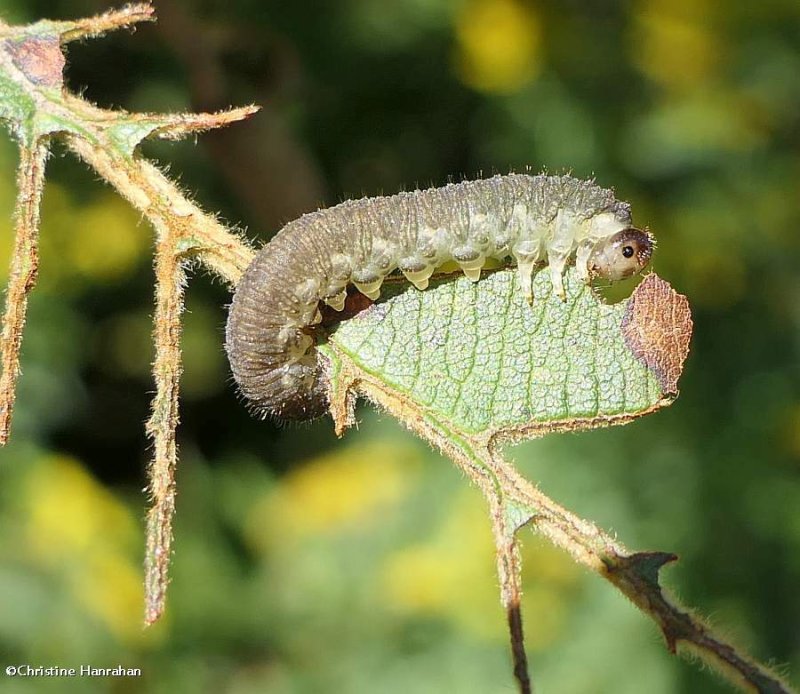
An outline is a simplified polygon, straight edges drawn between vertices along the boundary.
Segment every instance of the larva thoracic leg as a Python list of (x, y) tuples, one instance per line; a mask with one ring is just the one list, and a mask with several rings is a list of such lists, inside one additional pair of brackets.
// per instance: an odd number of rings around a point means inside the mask
[(372, 300), (378, 299), (383, 281), (393, 271), (401, 272), (417, 289), (424, 290), (434, 269), (452, 260), (471, 279), (477, 282), (487, 258), (517, 263), (521, 290), (528, 301), (534, 301), (531, 291), (534, 268), (547, 262), (556, 295), (564, 299), (563, 271), (574, 257), (580, 277), (588, 283), (595, 275), (616, 281), (641, 270), (648, 264), (654, 244), (650, 234), (632, 227), (629, 204), (617, 201), (611, 191), (567, 176), (508, 175), (380, 198), (356, 200), (308, 214), (286, 225), (256, 256), (243, 275), (231, 304), (226, 331), (226, 348), (235, 380), (244, 396), (259, 413), (282, 419), (309, 419), (321, 415), (327, 407), (326, 394), (311, 331), (321, 321), (320, 301), (339, 311), (345, 307), (347, 285), (352, 285)]

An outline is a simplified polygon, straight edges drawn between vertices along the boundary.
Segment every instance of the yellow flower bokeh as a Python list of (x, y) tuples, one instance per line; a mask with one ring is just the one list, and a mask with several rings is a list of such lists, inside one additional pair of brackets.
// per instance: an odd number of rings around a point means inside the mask
[[(78, 280), (83, 282), (104, 283), (116, 281), (130, 274), (147, 254), (151, 241), (152, 232), (126, 202), (111, 192), (102, 192), (85, 204), (76, 201), (65, 188), (55, 183), (47, 182), (43, 196), (41, 212), (39, 286), (45, 289), (70, 287)], [(9, 219), (0, 231), (0, 280), (7, 278), (9, 261), (13, 246), (13, 226)], [(0, 200), (7, 196), (0, 190)]]
[(148, 226), (140, 221), (139, 217), (126, 201), (110, 193), (103, 193), (87, 207), (74, 211), (71, 228), (65, 245), (66, 257), (65, 262), (79, 273), (98, 282), (107, 282), (127, 275), (138, 263), (149, 247), (152, 233)]
[(63, 576), (77, 601), (87, 613), (100, 620), (114, 637), (125, 643), (136, 643), (142, 639), (142, 612), (143, 596), (141, 568), (135, 558), (135, 548), (140, 542), (140, 529), (128, 509), (110, 492), (87, 472), (76, 459), (51, 453), (34, 462), (26, 478), (23, 507), (26, 546), (34, 562)]
[(714, 77), (722, 58), (722, 45), (716, 34), (714, 24), (714, 5), (706, 0), (644, 0), (634, 9), (631, 48), (631, 62), (651, 79), (666, 88), (681, 90), (707, 84)]
[[(425, 542), (397, 550), (389, 556), (379, 577), (380, 591), (397, 610), (413, 614), (434, 614), (457, 623), (457, 628), (465, 630), (480, 638), (500, 642), (508, 638), (498, 598), (495, 552), (488, 514), (484, 502), (474, 490), (465, 490), (456, 495), (452, 510), (441, 527)], [(536, 629), (530, 631), (526, 641), (529, 648), (541, 650), (558, 638), (564, 626), (570, 597), (579, 579), (580, 572), (567, 556), (523, 532), (522, 558), (530, 580), (525, 587), (524, 610), (536, 615)]]
[(459, 76), (463, 82), (477, 91), (502, 94), (517, 91), (536, 77), (541, 68), (541, 30), (539, 18), (532, 6), (513, 0), (472, 0), (465, 4), (456, 18), (455, 27), (457, 46), (456, 62)]
[(290, 545), (302, 538), (327, 532), (336, 532), (348, 527), (356, 527), (381, 513), (384, 508), (400, 500), (408, 490), (420, 461), (420, 453), (413, 447), (387, 440), (358, 444), (320, 457), (289, 473), (274, 490), (263, 497), (250, 510), (246, 524), (245, 533), (253, 546), (261, 550), (278, 545)]

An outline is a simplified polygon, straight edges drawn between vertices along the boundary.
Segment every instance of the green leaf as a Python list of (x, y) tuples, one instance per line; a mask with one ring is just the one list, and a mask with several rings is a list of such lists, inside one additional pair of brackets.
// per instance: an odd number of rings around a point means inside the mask
[[(534, 277), (534, 304), (527, 304), (514, 270), (491, 273), (475, 283), (463, 277), (439, 279), (425, 292), (401, 285), (385, 285), (385, 299), (340, 324), (322, 349), (335, 362), (343, 355), (359, 370), (379, 381), (404, 401), (470, 439), (500, 434), (517, 438), (542, 434), (552, 430), (587, 428), (628, 421), (672, 402), (675, 391), (658, 366), (648, 362), (623, 328), (627, 317), (632, 316), (634, 297), (615, 305), (608, 305), (578, 279), (573, 267), (565, 275), (566, 302), (554, 295), (548, 272), (540, 272)], [(691, 327), (687, 305), (682, 330), (685, 339), (677, 348), (681, 366), (686, 354)], [(641, 285), (669, 286), (652, 274)]]

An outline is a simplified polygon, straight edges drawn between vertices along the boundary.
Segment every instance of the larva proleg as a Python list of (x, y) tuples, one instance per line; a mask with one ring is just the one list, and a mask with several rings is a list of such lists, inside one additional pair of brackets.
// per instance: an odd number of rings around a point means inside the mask
[(320, 301), (339, 312), (345, 308), (348, 284), (372, 300), (378, 299), (384, 279), (392, 272), (402, 273), (419, 291), (427, 288), (431, 274), (443, 264), (453, 262), (470, 279), (477, 282), (488, 259), (516, 262), (523, 293), (529, 302), (536, 301), (531, 292), (533, 270), (542, 263), (548, 264), (556, 296), (564, 297), (563, 271), (573, 257), (580, 277), (587, 283), (598, 276), (614, 281), (641, 271), (649, 262), (655, 242), (648, 232), (632, 228), (629, 204), (617, 200), (611, 191), (568, 176), (536, 176), (513, 174), (384, 197), (356, 200), (308, 214), (286, 225), (255, 257), (242, 277), (230, 308), (226, 331), (226, 348), (235, 380), (244, 396), (259, 413), (282, 419), (309, 419), (323, 414), (328, 404), (312, 335), (321, 318)]

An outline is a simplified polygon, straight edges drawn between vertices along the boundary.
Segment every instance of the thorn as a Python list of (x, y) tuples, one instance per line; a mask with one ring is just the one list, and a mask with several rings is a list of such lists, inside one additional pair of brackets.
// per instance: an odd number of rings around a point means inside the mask
[(626, 558), (626, 563), (633, 567), (638, 573), (653, 583), (658, 584), (659, 572), (666, 565), (678, 560), (678, 556), (674, 553), (662, 552), (657, 551), (655, 552), (641, 552), (635, 553)]
[(678, 556), (673, 553), (655, 551), (657, 552), (639, 552), (625, 556), (617, 556), (615, 565), (609, 566), (609, 571), (616, 572), (623, 570), (633, 573), (660, 590), (659, 577), (659, 572), (665, 565), (678, 560)]
[(211, 114), (207, 113), (193, 114), (134, 114), (107, 112), (113, 116), (101, 125), (117, 142), (131, 153), (146, 139), (155, 136), (163, 139), (178, 140), (190, 134), (225, 126), (249, 117), (258, 111), (259, 107), (251, 105)]
[(165, 139), (175, 140), (180, 139), (190, 134), (227, 126), (233, 123), (245, 120), (259, 111), (261, 107), (255, 104), (213, 113), (191, 113), (162, 117), (154, 116), (154, 126), (148, 136), (153, 136)]
[(120, 10), (112, 10), (102, 14), (87, 18), (72, 21), (55, 23), (62, 44), (81, 39), (95, 37), (111, 31), (142, 22), (155, 22), (155, 8), (149, 3), (136, 3), (125, 7)]

